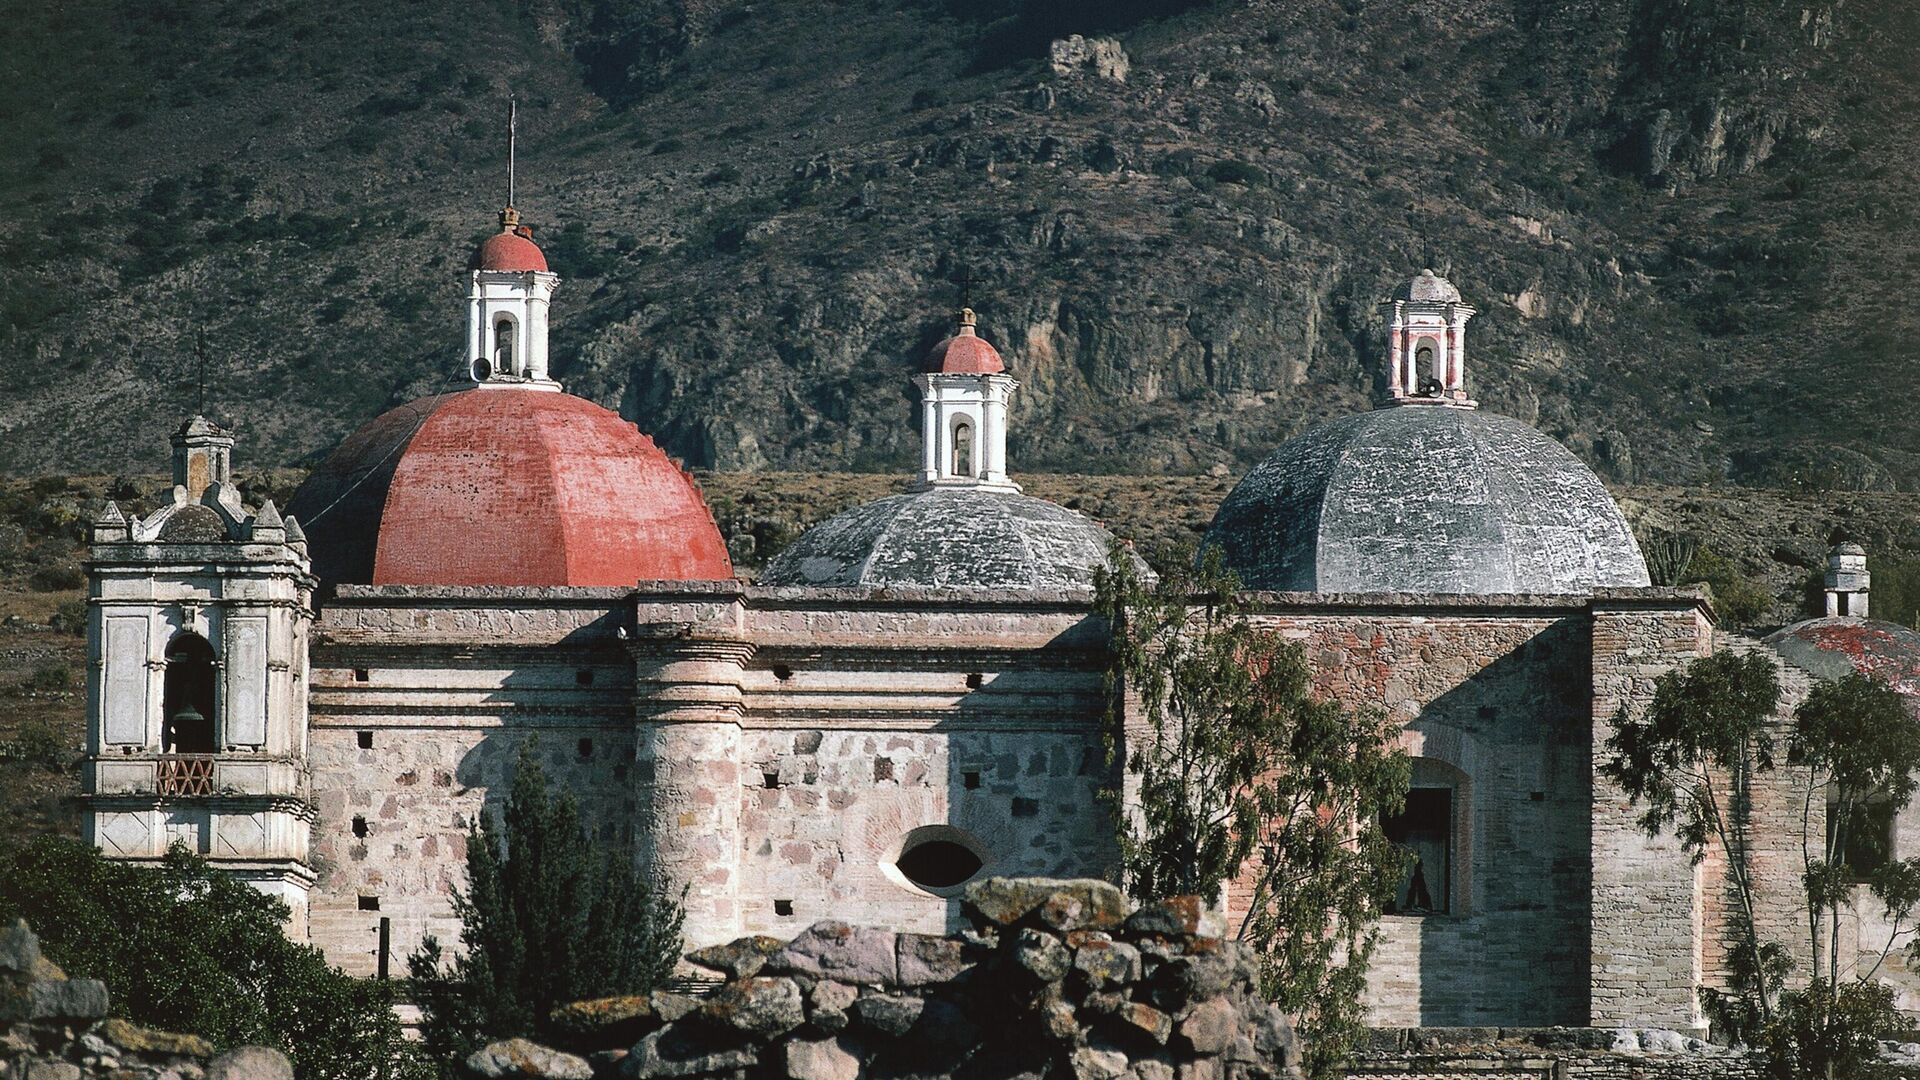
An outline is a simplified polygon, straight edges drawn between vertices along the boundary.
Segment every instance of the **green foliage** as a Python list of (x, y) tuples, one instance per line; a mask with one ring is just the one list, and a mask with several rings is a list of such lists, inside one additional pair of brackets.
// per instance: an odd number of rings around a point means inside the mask
[[(1153, 585), (1143, 579), (1129, 551), (1118, 544), (1096, 582), (1096, 608), (1112, 622), (1107, 734), (1110, 753), (1125, 745), (1124, 767), (1137, 785), (1138, 816), (1123, 816), (1120, 837), (1126, 886), (1140, 900), (1192, 893), (1217, 902), (1224, 881), (1251, 878), (1250, 912), (1236, 932), (1262, 955), (1265, 991), (1280, 1005), (1301, 1014), (1311, 1076), (1335, 1076), (1361, 1028), (1359, 1002), (1379, 920), (1407, 858), (1382, 832), (1382, 818), (1402, 807), (1410, 781), (1410, 761), (1393, 745), (1398, 728), (1377, 711), (1354, 711), (1316, 696), (1301, 647), (1253, 623), (1237, 582), (1211, 549), (1203, 560), (1180, 559)], [(1137, 725), (1128, 728), (1128, 698), (1138, 701)]]
[(449, 961), (439, 942), (430, 935), (408, 962), (417, 1001), (425, 1013), (421, 1030), (429, 1058), (440, 1063), (456, 1063), (488, 1039), (540, 1033), (552, 1008), (575, 1000), (648, 991), (670, 974), (679, 956), (683, 912), (678, 902), (655, 895), (637, 878), (628, 856), (615, 848), (597, 849), (582, 828), (571, 796), (551, 795), (531, 740), (522, 746), (502, 819), (484, 812), (467, 838), (467, 889), (454, 891), (453, 907), (461, 922), (462, 955)]
[(1807, 910), (1807, 956), (1826, 956), (1826, 970), (1811, 973), (1804, 988), (1786, 989), (1795, 962), (1782, 943), (1759, 938), (1747, 828), (1751, 778), (1775, 767), (1768, 730), (1780, 693), (1772, 665), (1764, 656), (1720, 653), (1659, 677), (1644, 716), (1636, 719), (1622, 709), (1602, 772), (1647, 808), (1640, 821), (1650, 835), (1671, 827), (1697, 862), (1711, 845), (1719, 847), (1736, 903), (1727, 914), (1738, 945), (1729, 955), (1729, 988), (1701, 990), (1701, 1001), (1720, 1036), (1762, 1047), (1778, 1080), (1874, 1076), (1880, 1035), (1912, 1027), (1895, 1008), (1894, 997), (1873, 979), (1897, 940), (1910, 932), (1920, 897), (1920, 859), (1890, 863), (1875, 870), (1868, 883), (1891, 928), (1886, 945), (1873, 965), (1843, 978), (1838, 948), (1842, 913), (1854, 903), (1860, 875), (1845, 862), (1849, 829), (1870, 800), (1897, 813), (1913, 798), (1920, 761), (1920, 721), (1892, 688), (1859, 674), (1816, 684), (1794, 711), (1782, 785), (1828, 797), (1799, 800), (1803, 836), (1821, 834), (1820, 816), (1830, 816), (1823, 846), (1803, 846), (1802, 880)]
[[(1695, 661), (1683, 670), (1666, 672), (1656, 679), (1653, 699), (1641, 717), (1633, 717), (1624, 707), (1614, 720), (1616, 730), (1606, 744), (1612, 755), (1601, 769), (1637, 803), (1647, 803), (1639, 824), (1651, 835), (1674, 825), (1684, 847), (1698, 862), (1710, 842), (1729, 828), (1727, 813), (1739, 810), (1743, 777), (1773, 768), (1772, 739), (1767, 727), (1779, 699), (1779, 686), (1772, 664), (1763, 655), (1722, 652)], [(1737, 777), (1732, 791), (1716, 784), (1715, 771)]]
[(1757, 584), (1732, 560), (1710, 548), (1698, 547), (1690, 560), (1681, 584), (1705, 584), (1710, 588), (1716, 609), (1723, 623), (1731, 627), (1751, 626), (1765, 618), (1772, 608), (1773, 597), (1767, 590)]
[(291, 942), (283, 934), (286, 906), (175, 846), (154, 869), (107, 860), (89, 845), (68, 838), (42, 837), (20, 846), (0, 848), (0, 919), (27, 918), (39, 935), (48, 956), (74, 976), (98, 978), (107, 982), (116, 1013), (143, 1024), (203, 1035), (220, 1047), (254, 1043), (278, 1046), (291, 1055), (299, 1080), (399, 1080), (420, 1074), (419, 1063), (392, 1013), (391, 986), (350, 977), (329, 966), (316, 948)]
[[(1657, 677), (1651, 702), (1639, 718), (1624, 707), (1616, 715), (1601, 773), (1619, 785), (1636, 804), (1646, 804), (1638, 823), (1651, 836), (1671, 827), (1697, 865), (1713, 843), (1728, 852), (1745, 852), (1751, 777), (1774, 767), (1772, 738), (1767, 728), (1779, 701), (1779, 685), (1772, 663), (1763, 655), (1721, 652)], [(1720, 1030), (1734, 1037), (1747, 1037), (1772, 1021), (1772, 1004), (1790, 965), (1783, 948), (1759, 940), (1754, 915), (1755, 891), (1745, 859), (1728, 858), (1728, 873), (1740, 904), (1729, 916), (1737, 941), (1730, 963), (1734, 970), (1730, 995), (1708, 988), (1701, 992), (1702, 1003)]]
[(42, 721), (34, 721), (22, 726), (14, 737), (0, 742), (0, 762), (14, 762), (53, 772), (61, 771), (66, 765), (70, 749), (51, 726)]
[(1700, 546), (1698, 537), (1690, 533), (1678, 533), (1656, 528), (1646, 530), (1638, 539), (1648, 567), (1651, 583), (1657, 586), (1677, 586), (1684, 582)]
[(1823, 1080), (1828, 1077), (1861, 1080), (1896, 1076), (1880, 1059), (1879, 1036), (1911, 1029), (1912, 1023), (1896, 1008), (1894, 990), (1879, 983), (1850, 979), (1836, 985), (1816, 978), (1806, 989), (1782, 994), (1778, 1016), (1762, 1039), (1772, 1075), (1780, 1080)]

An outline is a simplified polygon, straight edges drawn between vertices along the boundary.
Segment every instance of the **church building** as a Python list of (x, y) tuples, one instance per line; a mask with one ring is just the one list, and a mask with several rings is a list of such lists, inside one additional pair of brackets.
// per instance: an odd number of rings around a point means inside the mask
[[(449, 894), (463, 883), (467, 828), (503, 795), (515, 758), (528, 743), (601, 841), (626, 848), (649, 878), (686, 897), (689, 947), (760, 933), (789, 936), (826, 917), (942, 933), (958, 921), (957, 892), (981, 875), (1113, 876), (1118, 858), (1106, 792), (1120, 782), (1102, 739), (1105, 625), (1092, 613), (1092, 576), (1113, 550), (1109, 532), (1076, 512), (1022, 493), (1006, 453), (1018, 382), (968, 310), (912, 373), (924, 449), (908, 490), (827, 519), (776, 556), (757, 582), (740, 580), (694, 479), (623, 416), (563, 391), (548, 357), (548, 312), (560, 281), (511, 207), (470, 263), (464, 390), (421, 398), (372, 419), (339, 445), (284, 508), (244, 506), (231, 479), (234, 436), (198, 416), (173, 435), (173, 502), (136, 521), (109, 504), (92, 526), (85, 829), (113, 857), (154, 861), (175, 841), (288, 903), (293, 933), (358, 975), (402, 962), (426, 934), (457, 940)], [(1384, 926), (1367, 996), (1376, 1023), (1700, 1027), (1696, 988), (1724, 979), (1715, 882), (1666, 839), (1649, 839), (1596, 768), (1617, 709), (1645, 704), (1656, 676), (1718, 648), (1767, 648), (1810, 680), (1853, 654), (1844, 643), (1872, 636), (1920, 687), (1920, 646), (1866, 617), (1864, 555), (1839, 553), (1833, 611), (1766, 644), (1728, 639), (1698, 591), (1652, 587), (1632, 531), (1603, 485), (1571, 452), (1523, 423), (1479, 409), (1469, 394), (1467, 324), (1475, 313), (1450, 282), (1424, 270), (1380, 305), (1390, 353), (1377, 409), (1311, 429), (1277, 448), (1224, 502), (1206, 540), (1258, 595), (1259, 620), (1304, 646), (1323, 694), (1394, 715), (1414, 764), (1414, 791), (1388, 832), (1420, 856)], [(1229, 889), (1228, 915), (1245, 911), (1245, 889)]]

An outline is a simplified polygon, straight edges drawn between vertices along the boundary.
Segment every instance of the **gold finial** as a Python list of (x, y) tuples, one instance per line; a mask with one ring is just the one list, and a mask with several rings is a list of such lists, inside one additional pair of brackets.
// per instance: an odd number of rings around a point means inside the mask
[(974, 334), (977, 320), (974, 310), (969, 307), (963, 307), (960, 311), (958, 316), (959, 330), (960, 334)]

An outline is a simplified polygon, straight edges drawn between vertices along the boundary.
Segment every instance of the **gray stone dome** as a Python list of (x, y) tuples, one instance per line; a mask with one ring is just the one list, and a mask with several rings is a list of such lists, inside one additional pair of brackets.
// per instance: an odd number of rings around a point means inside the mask
[(1416, 405), (1384, 409), (1331, 422), (1288, 441), (1245, 477), (1221, 505), (1205, 538), (1249, 588), (1275, 591), (1578, 594), (1599, 587), (1647, 586), (1650, 580), (1633, 532), (1600, 480), (1565, 447), (1517, 420), (1472, 409)]
[(1037, 590), (1090, 589), (1095, 568), (1105, 565), (1112, 538), (1106, 529), (1080, 514), (1047, 501), (1006, 491), (981, 488), (937, 488), (884, 498), (846, 511), (812, 528), (769, 562), (760, 580), (769, 585), (904, 587)]
[(1392, 299), (1413, 302), (1459, 303), (1462, 298), (1457, 288), (1447, 279), (1438, 275), (1431, 269), (1424, 269), (1412, 279), (1398, 287), (1393, 294)]

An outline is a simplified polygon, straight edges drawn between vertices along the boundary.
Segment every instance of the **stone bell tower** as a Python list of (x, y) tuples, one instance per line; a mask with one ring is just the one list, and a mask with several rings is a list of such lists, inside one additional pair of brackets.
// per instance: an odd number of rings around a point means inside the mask
[(307, 651), (314, 585), (301, 526), (268, 502), (249, 513), (230, 477), (231, 433), (197, 415), (172, 435), (174, 484), (170, 502), (143, 519), (130, 518), (109, 502), (90, 527), (88, 641), (88, 753), (82, 777), (86, 837), (110, 857), (153, 862), (175, 842), (288, 904), (293, 916), (289, 934), (305, 938), (308, 892), (315, 878), (307, 853), (313, 815), (306, 763)]
[(1472, 408), (1478, 404), (1469, 397), (1465, 383), (1465, 327), (1477, 310), (1463, 303), (1461, 295), (1451, 282), (1427, 268), (1401, 286), (1378, 307), (1387, 325), (1389, 348), (1389, 379), (1382, 405), (1433, 404)]

